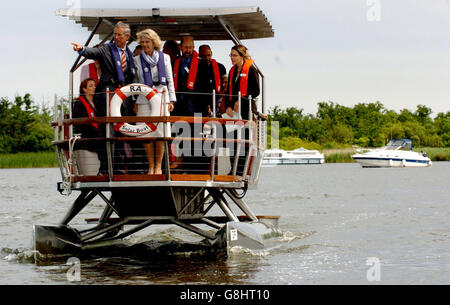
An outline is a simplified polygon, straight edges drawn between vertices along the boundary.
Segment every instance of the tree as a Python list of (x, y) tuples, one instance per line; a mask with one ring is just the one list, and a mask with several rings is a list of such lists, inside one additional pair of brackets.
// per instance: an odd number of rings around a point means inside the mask
[(50, 112), (46, 109), (40, 110), (39, 107), (35, 106), (29, 94), (25, 94), (23, 97), (17, 96), (12, 104), (7, 98), (0, 98), (0, 153), (30, 152), (35, 151), (43, 151), (52, 149), (51, 142), (53, 138), (53, 132), (50, 126)]

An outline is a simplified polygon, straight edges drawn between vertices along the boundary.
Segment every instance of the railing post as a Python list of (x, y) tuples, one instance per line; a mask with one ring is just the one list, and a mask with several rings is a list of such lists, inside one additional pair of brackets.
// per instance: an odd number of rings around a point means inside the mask
[(216, 115), (216, 93), (215, 89), (213, 89), (212, 94), (212, 114), (213, 112), (212, 117), (214, 117), (215, 119)]
[(60, 108), (61, 106), (60, 115), (60, 120), (59, 124), (61, 124), (61, 129), (60, 140), (64, 140), (64, 138), (65, 128), (63, 124), (64, 116), (64, 108), (63, 101), (61, 98), (60, 103)]
[[(58, 111), (57, 100), (58, 98), (56, 93), (54, 96), (54, 122), (57, 122), (58, 120)], [(54, 140), (57, 141), (59, 137), (59, 125), (58, 123), (54, 129)]]
[[(235, 157), (233, 167), (233, 172), (232, 172), (234, 177), (236, 176), (238, 163), (241, 146), (241, 141), (240, 143), (241, 137), (242, 128), (237, 128), (237, 141), (238, 141), (236, 146)], [(242, 118), (241, 113), (241, 93), (239, 90), (238, 95), (238, 118), (240, 119)]]
[[(106, 125), (106, 139), (107, 137), (106, 143), (107, 161), (108, 165), (108, 169), (109, 181), (112, 181), (113, 177), (112, 151), (111, 142), (111, 132), (110, 127), (111, 129), (111, 123), (108, 122)], [(110, 87), (106, 88), (106, 117), (110, 117), (110, 103), (109, 88)]]
[[(214, 181), (215, 168), (216, 158), (216, 138), (217, 140), (216, 133), (216, 123), (214, 123), (211, 128), (212, 137), (213, 141), (211, 149), (212, 150), (211, 161), (211, 180)], [(213, 112), (212, 117), (216, 119), (216, 93), (215, 89), (213, 89), (212, 96), (212, 100), (213, 104), (212, 111)]]
[[(72, 119), (72, 104), (74, 99), (73, 98), (73, 72), (72, 70), (69, 74), (70, 83), (69, 96), (69, 118)], [(69, 139), (72, 138), (73, 134), (73, 124), (69, 125)]]
[[(245, 163), (244, 168), (243, 177), (245, 180), (245, 178), (248, 168), (252, 152), (253, 146), (253, 131), (252, 127), (253, 123), (252, 101), (252, 97), (250, 94), (249, 99), (249, 118), (247, 124), (249, 132), (248, 145), (248, 151), (246, 156), (245, 157)], [(244, 145), (244, 152), (245, 150), (245, 143)]]

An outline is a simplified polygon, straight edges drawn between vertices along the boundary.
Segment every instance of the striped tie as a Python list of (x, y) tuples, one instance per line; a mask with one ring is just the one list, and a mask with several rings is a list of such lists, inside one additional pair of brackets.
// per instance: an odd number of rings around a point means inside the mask
[(127, 64), (127, 59), (125, 54), (125, 50), (123, 48), (122, 50), (122, 54), (121, 58), (122, 64), (122, 71), (125, 71)]

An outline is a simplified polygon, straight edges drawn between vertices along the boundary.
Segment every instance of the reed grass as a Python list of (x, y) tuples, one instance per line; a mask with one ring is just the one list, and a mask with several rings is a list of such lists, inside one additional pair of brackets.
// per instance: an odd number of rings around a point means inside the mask
[(23, 152), (11, 154), (0, 154), (0, 168), (36, 168), (55, 167), (59, 167), (56, 154), (54, 151), (47, 151), (45, 152)]
[(419, 152), (423, 150), (428, 156), (432, 161), (450, 161), (450, 149), (449, 147), (445, 148), (427, 147), (422, 147), (424, 148), (414, 148), (414, 152), (415, 151)]
[[(48, 151), (46, 152), (24, 152), (12, 154), (0, 154), (0, 168), (36, 168), (59, 167), (55, 151)], [(326, 163), (339, 163), (354, 162), (351, 156), (357, 152), (352, 148), (335, 148), (333, 149), (324, 149), (323, 151)], [(433, 161), (450, 161), (450, 148), (443, 148), (425, 147), (423, 148), (415, 148), (414, 150), (419, 152), (422, 150), (426, 152), (429, 158)]]

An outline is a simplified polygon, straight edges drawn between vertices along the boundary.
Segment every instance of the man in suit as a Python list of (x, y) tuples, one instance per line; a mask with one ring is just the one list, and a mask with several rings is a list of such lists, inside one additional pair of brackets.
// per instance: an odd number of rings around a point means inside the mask
[(76, 51), (81, 55), (89, 59), (98, 60), (102, 73), (96, 91), (94, 102), (96, 109), (96, 116), (106, 116), (106, 98), (105, 94), (107, 87), (112, 92), (119, 87), (132, 83), (135, 75), (135, 68), (133, 58), (133, 54), (127, 46), (127, 42), (131, 34), (130, 28), (128, 24), (119, 21), (114, 28), (114, 41), (100, 46), (96, 48), (85, 47), (77, 43), (72, 43), (74, 51)]
[[(202, 65), (205, 70), (204, 74), (205, 78), (202, 82), (202, 92), (209, 94), (211, 94), (214, 89), (216, 93), (216, 103), (220, 100), (221, 93), (225, 92), (223, 90), (222, 78), (226, 73), (226, 69), (223, 64), (218, 62), (212, 58), (212, 53), (211, 49), (209, 45), (204, 44), (199, 47), (199, 56), (202, 61)], [(212, 98), (208, 95), (204, 95), (204, 104), (206, 108), (210, 110), (209, 113), (212, 113)], [(216, 111), (219, 111), (218, 107), (216, 104)]]

